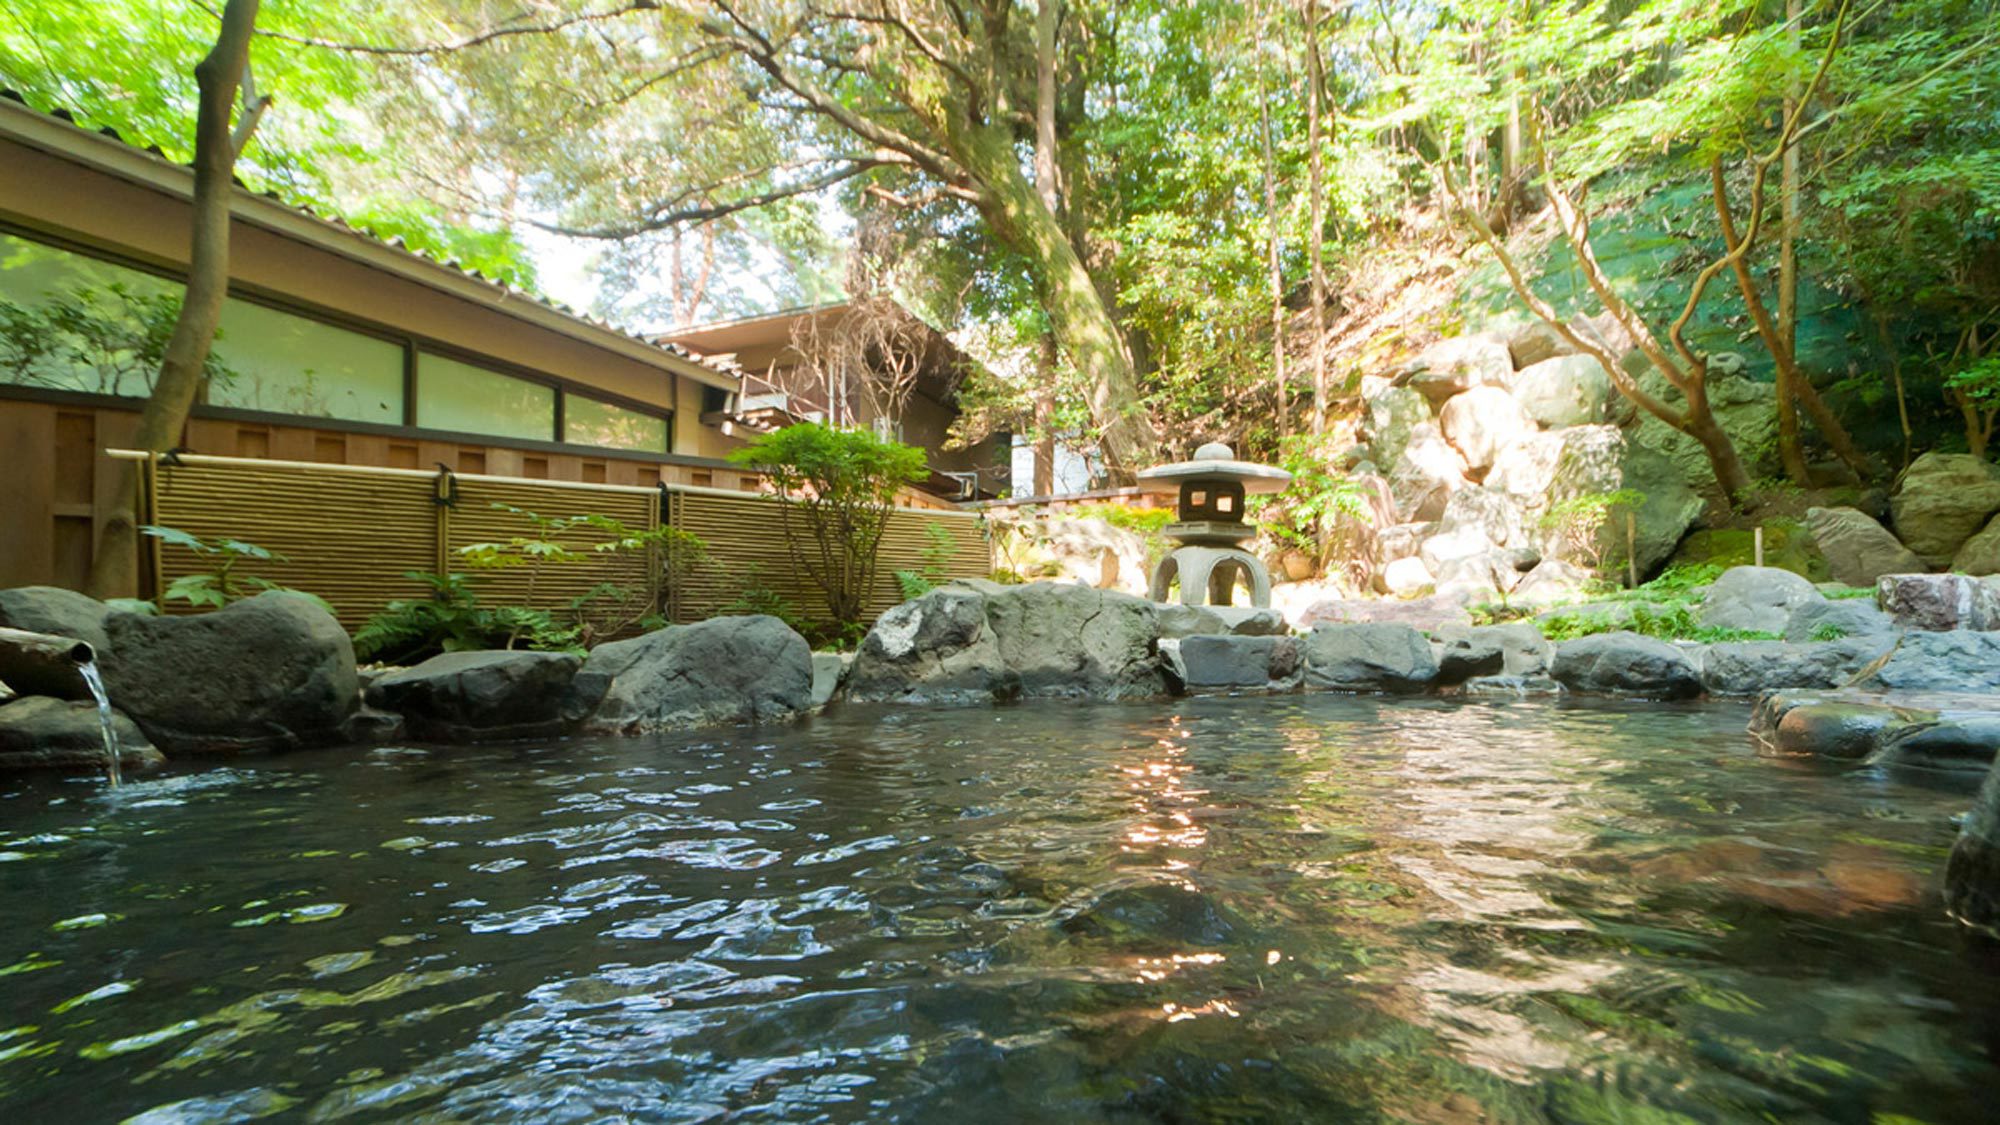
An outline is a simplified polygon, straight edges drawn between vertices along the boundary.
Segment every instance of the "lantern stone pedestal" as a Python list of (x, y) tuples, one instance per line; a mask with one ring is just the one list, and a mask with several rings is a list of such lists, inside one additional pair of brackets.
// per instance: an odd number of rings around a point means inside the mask
[(1155, 494), (1178, 494), (1178, 521), (1162, 530), (1180, 545), (1157, 567), (1150, 584), (1150, 598), (1165, 603), (1178, 580), (1180, 602), (1188, 606), (1230, 605), (1239, 577), (1249, 588), (1253, 607), (1268, 608), (1271, 600), (1271, 578), (1261, 559), (1237, 545), (1255, 536), (1256, 528), (1244, 520), (1245, 500), (1248, 494), (1280, 492), (1290, 483), (1290, 473), (1271, 466), (1235, 460), (1230, 446), (1213, 442), (1200, 447), (1192, 460), (1155, 467), (1137, 474), (1140, 487)]

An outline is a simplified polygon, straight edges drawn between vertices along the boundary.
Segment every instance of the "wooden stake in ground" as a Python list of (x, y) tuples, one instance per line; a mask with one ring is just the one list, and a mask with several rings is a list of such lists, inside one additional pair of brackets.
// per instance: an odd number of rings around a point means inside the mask
[(1625, 526), (1627, 546), (1628, 587), (1635, 588), (1640, 584), (1636, 559), (1636, 518), (1634, 513), (1628, 508), (1625, 514)]
[(1760, 568), (1764, 566), (1764, 537), (1763, 528), (1760, 526), (1754, 529), (1753, 537), (1754, 547), (1754, 565)]

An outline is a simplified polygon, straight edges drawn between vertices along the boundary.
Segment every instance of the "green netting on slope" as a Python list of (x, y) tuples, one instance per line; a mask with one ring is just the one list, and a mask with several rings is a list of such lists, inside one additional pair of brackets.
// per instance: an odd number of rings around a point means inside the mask
[[(1679, 315), (1696, 274), (1722, 251), (1706, 183), (1691, 183), (1658, 189), (1593, 221), (1593, 243), (1599, 262), (1619, 292), (1634, 303), (1664, 340), (1665, 328)], [(1801, 366), (1819, 386), (1879, 369), (1882, 359), (1872, 333), (1853, 304), (1832, 288), (1832, 266), (1811, 242), (1802, 243), (1798, 347)], [(1686, 334), (1691, 345), (1706, 352), (1737, 352), (1748, 360), (1750, 377), (1770, 382), (1774, 367), (1745, 308), (1732, 273), (1726, 271), (1711, 282)], [(1528, 316), (1496, 262), (1489, 259), (1469, 274), (1459, 294), (1463, 320), (1469, 331), (1523, 320)], [(1565, 241), (1557, 237), (1535, 261), (1534, 290), (1565, 314), (1601, 312)], [(1774, 312), (1775, 251), (1767, 247), (1754, 266)], [(1616, 193), (1617, 184), (1599, 184), (1600, 198)]]

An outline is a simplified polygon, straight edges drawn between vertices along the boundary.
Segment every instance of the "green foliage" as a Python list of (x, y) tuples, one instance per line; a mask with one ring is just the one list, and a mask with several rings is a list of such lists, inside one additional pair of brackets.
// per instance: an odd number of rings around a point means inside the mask
[(756, 564), (751, 564), (742, 575), (737, 596), (719, 610), (719, 615), (766, 615), (778, 618), (795, 631), (811, 640), (821, 632), (795, 604), (769, 586), (762, 568)]
[(1843, 639), (1849, 635), (1848, 631), (1838, 623), (1832, 622), (1826, 622), (1814, 628), (1810, 634), (1810, 640), (1817, 642), (1825, 642)]
[(858, 625), (875, 576), (880, 544), (899, 491), (926, 478), (928, 469), (923, 451), (859, 429), (840, 429), (815, 423), (801, 423), (768, 433), (730, 454), (732, 462), (761, 471), (779, 492), (785, 540), (796, 571), (822, 591), (831, 620), (841, 629)]
[(1549, 614), (1536, 621), (1546, 639), (1557, 641), (1610, 632), (1629, 631), (1664, 640), (1685, 640), (1703, 643), (1717, 643), (1729, 641), (1782, 640), (1781, 635), (1771, 632), (1720, 628), (1701, 625), (1696, 608), (1686, 602), (1634, 603), (1626, 615), (1581, 612)]
[(1634, 490), (1623, 489), (1609, 492), (1583, 494), (1552, 503), (1540, 518), (1540, 525), (1558, 538), (1567, 557), (1581, 560), (1589, 567), (1596, 568), (1604, 564), (1608, 557), (1617, 558), (1616, 548), (1623, 545), (1621, 515), (1635, 510), (1644, 503), (1644, 495)]
[(1876, 596), (1876, 590), (1871, 587), (1840, 586), (1822, 590), (1829, 600), (1844, 600), (1871, 599)]
[(1279, 465), (1293, 475), (1284, 493), (1249, 498), (1246, 514), (1279, 542), (1305, 552), (1322, 564), (1329, 559), (1346, 559), (1362, 566), (1358, 550), (1371, 518), (1368, 492), (1363, 485), (1333, 468), (1336, 458), (1325, 440), (1311, 434), (1290, 435), (1280, 443)]
[(441, 652), (470, 651), (519, 646), (535, 650), (580, 651), (576, 627), (559, 624), (551, 612), (520, 607), (487, 607), (480, 604), (470, 575), (410, 571), (403, 576), (431, 588), (427, 599), (396, 599), (374, 615), (352, 636), (358, 660), (411, 664)]
[[(500, 541), (473, 543), (457, 549), (468, 566), (478, 570), (527, 569), (528, 581), (522, 609), (534, 614), (544, 612), (537, 602), (538, 581), (546, 568), (580, 563), (607, 554), (643, 555), (649, 575), (644, 589), (636, 590), (607, 580), (566, 601), (554, 618), (572, 633), (565, 641), (586, 649), (634, 628), (665, 621), (658, 608), (660, 590), (674, 588), (706, 560), (706, 544), (696, 535), (674, 527), (633, 528), (614, 518), (597, 514), (551, 517), (496, 501), (493, 508), (519, 516), (530, 525), (530, 532)], [(517, 638), (539, 630), (545, 639), (551, 634), (534, 619), (523, 619), (523, 632), (502, 645), (511, 648)]]
[[(46, 294), (33, 306), (0, 299), (0, 382), (118, 395), (142, 396), (150, 392), (182, 302), (176, 292), (143, 292), (121, 281), (98, 286), (82, 285)], [(211, 382), (227, 383), (235, 374), (211, 351), (204, 372)]]
[(332, 614), (332, 607), (321, 598), (238, 570), (239, 564), (246, 562), (285, 562), (287, 557), (256, 544), (228, 537), (204, 538), (182, 530), (158, 525), (144, 525), (140, 531), (166, 545), (182, 548), (212, 561), (213, 570), (182, 575), (171, 582), (161, 596), (164, 601), (181, 601), (198, 608), (218, 608), (235, 601), (268, 591), (284, 591), (308, 598)]
[(1094, 502), (1074, 506), (1066, 511), (1063, 515), (1081, 519), (1101, 519), (1112, 526), (1148, 537), (1157, 536), (1177, 517), (1172, 508), (1155, 508), (1108, 502)]
[(920, 549), (921, 566), (916, 569), (898, 569), (893, 573), (904, 601), (909, 601), (922, 596), (946, 581), (949, 576), (949, 567), (958, 554), (957, 544), (940, 524), (925, 524), (926, 545)]

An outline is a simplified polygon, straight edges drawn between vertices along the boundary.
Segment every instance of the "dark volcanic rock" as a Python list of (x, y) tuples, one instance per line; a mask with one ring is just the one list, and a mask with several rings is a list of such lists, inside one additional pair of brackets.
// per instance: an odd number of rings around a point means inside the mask
[(752, 615), (713, 618), (693, 624), (672, 626), (628, 640), (604, 644), (592, 651), (573, 681), (572, 713), (584, 714), (583, 729), (604, 733), (636, 733), (731, 723), (789, 720), (812, 706), (812, 653), (805, 639), (774, 616)]
[(1572, 691), (1630, 695), (1664, 699), (1688, 698), (1702, 693), (1701, 678), (1690, 658), (1675, 645), (1636, 633), (1614, 632), (1577, 638), (1557, 645), (1550, 675)]
[(1161, 644), (1170, 678), (1188, 693), (1293, 690), (1299, 686), (1302, 663), (1299, 642), (1293, 637), (1196, 635)]
[(414, 737), (454, 741), (544, 736), (556, 734), (578, 715), (564, 713), (582, 657), (567, 653), (512, 651), (447, 653), (374, 679), (366, 694), (369, 705), (402, 715), (407, 733)]
[(1135, 698), (1162, 695), (1166, 687), (1158, 656), (1160, 618), (1153, 603), (1122, 593), (1069, 584), (1043, 583), (1006, 587), (950, 583), (884, 613), (871, 628), (850, 670), (845, 697), (855, 701), (965, 703), (1017, 698)]
[[(27, 697), (0, 706), (0, 772), (38, 770), (103, 771), (107, 762), (96, 704), (72, 702), (45, 697)], [(120, 764), (125, 769), (150, 768), (166, 760), (127, 716), (114, 711), (114, 727), (120, 746)]]
[(2000, 769), (1990, 769), (1952, 849), (1946, 867), (1944, 900), (1948, 913), (1957, 920), (1992, 937), (2000, 938)]
[(1317, 625), (1304, 641), (1306, 664), (1305, 684), (1309, 689), (1369, 692), (1421, 692), (1431, 685), (1437, 674), (1437, 663), (1428, 641), (1410, 626), (1385, 623)]
[(107, 690), (113, 704), (132, 717), (154, 743), (171, 752), (217, 753), (335, 743), (344, 739), (346, 723), (360, 702), (351, 640), (336, 620), (315, 601), (294, 593), (273, 590), (202, 615), (153, 617), (117, 612), (105, 620), (111, 652), (104, 661)]

